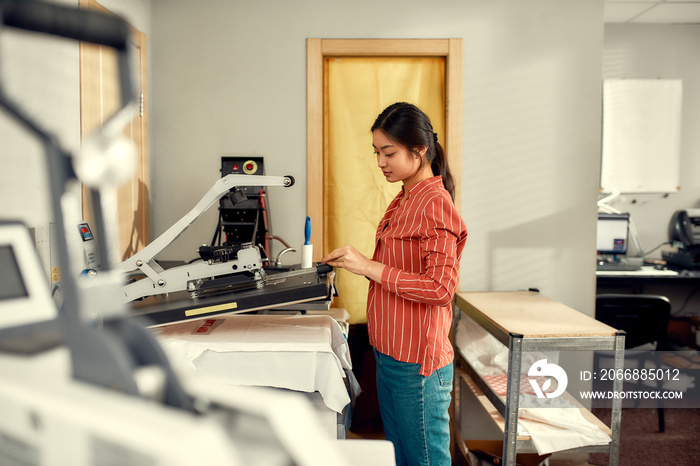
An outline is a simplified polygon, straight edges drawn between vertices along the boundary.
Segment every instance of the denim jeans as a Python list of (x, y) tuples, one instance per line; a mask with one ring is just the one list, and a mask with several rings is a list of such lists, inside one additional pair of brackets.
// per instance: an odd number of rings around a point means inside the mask
[(394, 446), (397, 466), (411, 465), (422, 466), (451, 466), (450, 451), (449, 406), (450, 405), (453, 376), (453, 363), (435, 371), (428, 377), (420, 375), (420, 364), (401, 362), (375, 350), (377, 389), (379, 403), (386, 439), (392, 442)]

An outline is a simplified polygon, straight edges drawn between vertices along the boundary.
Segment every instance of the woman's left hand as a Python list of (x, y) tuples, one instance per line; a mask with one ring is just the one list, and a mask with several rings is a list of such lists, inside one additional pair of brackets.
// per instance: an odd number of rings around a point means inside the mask
[(362, 275), (381, 283), (381, 276), (385, 265), (371, 260), (349, 245), (345, 245), (332, 251), (321, 260), (322, 263), (337, 267), (343, 268), (355, 274)]

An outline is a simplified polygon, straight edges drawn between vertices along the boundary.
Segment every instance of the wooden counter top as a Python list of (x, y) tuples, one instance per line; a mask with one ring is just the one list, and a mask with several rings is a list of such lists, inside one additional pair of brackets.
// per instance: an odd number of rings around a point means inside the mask
[(506, 291), (504, 292), (463, 292), (457, 293), (457, 306), (469, 314), (470, 310), (478, 313), (491, 324), (506, 334), (511, 333), (522, 334), (524, 338), (588, 337), (598, 337), (613, 336), (617, 333), (615, 329), (570, 307), (546, 297), (537, 292), (529, 291)]

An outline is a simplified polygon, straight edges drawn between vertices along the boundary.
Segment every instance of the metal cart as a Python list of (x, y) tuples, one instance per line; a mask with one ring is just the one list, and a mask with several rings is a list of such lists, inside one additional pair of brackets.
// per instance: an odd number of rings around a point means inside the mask
[[(565, 350), (592, 351), (602, 350), (613, 352), (615, 369), (622, 369), (624, 362), (624, 344), (625, 334), (569, 307), (544, 296), (535, 291), (507, 291), (503, 292), (459, 292), (455, 298), (455, 330), (462, 315), (466, 315), (508, 348), (507, 390), (505, 398), (496, 392), (460, 353), (459, 348), (455, 349), (455, 397), (454, 416), (455, 432), (463, 452), (465, 435), (463, 420), (467, 412), (471, 418), (476, 404), (480, 404), (489, 421), (478, 427), (482, 433), (501, 434), (503, 439), (503, 465), (516, 465), (516, 452), (527, 453), (537, 452), (530, 437), (517, 434), (521, 372), (521, 358), (524, 351), (561, 351)], [(610, 452), (609, 465), (618, 465), (620, 432), (621, 399), (613, 399), (610, 427), (603, 423), (581, 404), (577, 404), (585, 418), (596, 425), (611, 437), (609, 445), (585, 447), (575, 450), (591, 452)], [(614, 392), (622, 389), (622, 380), (615, 380), (613, 387)]]

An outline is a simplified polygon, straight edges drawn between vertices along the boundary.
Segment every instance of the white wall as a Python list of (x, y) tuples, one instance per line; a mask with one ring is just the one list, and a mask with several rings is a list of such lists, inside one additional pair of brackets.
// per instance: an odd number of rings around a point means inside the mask
[(122, 17), (132, 26), (139, 31), (144, 33), (148, 36), (150, 35), (151, 21), (151, 0), (95, 0), (100, 4), (112, 12)]
[[(546, 294), (592, 315), (594, 290), (595, 218), (599, 169), (601, 66), (603, 31), (603, 1), (577, 0), (534, 0), (530, 1), (448, 0), (333, 1), (317, 0), (251, 2), (214, 0), (205, 3), (182, 0), (152, 0), (152, 62), (151, 113), (152, 233), (157, 236), (184, 214), (218, 178), (221, 155), (264, 155), (268, 174), (293, 174), (298, 186), (283, 192), (270, 188), (271, 215), (274, 233), (297, 245), (301, 244), (306, 202), (305, 38), (464, 38), (464, 108), (463, 215), (471, 232), (462, 263), (461, 290), (497, 290), (536, 287)], [(217, 218), (215, 210), (192, 226), (165, 254), (170, 259), (191, 259), (197, 246), (211, 238)]]
[[(700, 133), (697, 129), (700, 125), (700, 31), (700, 25), (626, 25), (612, 24), (605, 27), (603, 66), (603, 77), (607, 79), (619, 78), (638, 79), (681, 79), (683, 83), (683, 99), (680, 166), (680, 191), (669, 195), (649, 194), (624, 195), (610, 205), (622, 211), (629, 212), (638, 232), (643, 251), (648, 251), (668, 240), (667, 229), (670, 218), (675, 210), (700, 207)], [(661, 249), (649, 255), (650, 258), (660, 258)]]

